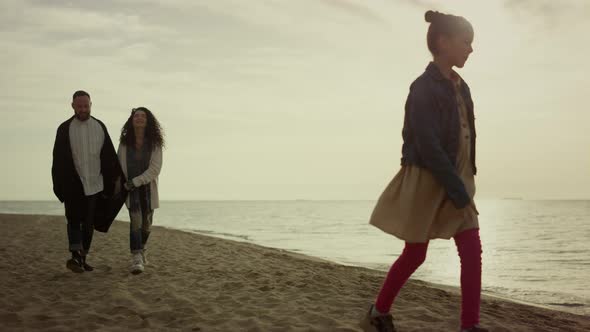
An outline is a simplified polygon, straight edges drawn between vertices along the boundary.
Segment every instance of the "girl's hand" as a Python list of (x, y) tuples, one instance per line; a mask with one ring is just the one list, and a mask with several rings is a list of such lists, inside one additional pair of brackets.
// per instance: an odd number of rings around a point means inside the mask
[(470, 203), (470, 204), (463, 208), (461, 210), (464, 220), (468, 221), (474, 219), (479, 213), (476, 208), (474, 203), (473, 200)]

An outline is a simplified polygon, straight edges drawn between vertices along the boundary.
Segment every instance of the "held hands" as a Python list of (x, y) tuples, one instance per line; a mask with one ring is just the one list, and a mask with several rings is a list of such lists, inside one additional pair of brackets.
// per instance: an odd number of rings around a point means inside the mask
[(130, 192), (137, 188), (135, 186), (133, 183), (133, 181), (127, 181), (126, 183), (125, 181), (124, 188), (128, 191)]

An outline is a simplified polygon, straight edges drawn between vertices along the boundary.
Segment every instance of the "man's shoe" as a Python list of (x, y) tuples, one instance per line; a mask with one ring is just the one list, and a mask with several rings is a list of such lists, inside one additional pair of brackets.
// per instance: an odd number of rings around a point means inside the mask
[(94, 269), (91, 265), (87, 264), (86, 260), (86, 256), (83, 256), (82, 259), (82, 266), (84, 270), (85, 271), (90, 272), (94, 270)]
[(70, 270), (75, 273), (83, 273), (84, 271), (82, 260), (80, 256), (77, 256), (73, 255), (73, 257), (66, 262), (66, 267)]

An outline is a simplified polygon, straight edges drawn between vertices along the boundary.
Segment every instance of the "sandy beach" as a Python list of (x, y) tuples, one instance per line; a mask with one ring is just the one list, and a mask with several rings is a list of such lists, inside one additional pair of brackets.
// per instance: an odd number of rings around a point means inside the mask
[[(384, 277), (383, 272), (361, 268), (344, 266), (280, 250), (174, 230), (154, 227), (149, 244), (148, 265), (144, 274), (134, 275), (129, 274), (128, 224), (116, 221), (108, 234), (96, 233), (89, 262), (95, 266), (95, 271), (76, 275), (65, 268), (65, 262), (68, 257), (64, 218), (52, 216), (0, 215), (0, 289), (3, 296), (0, 301), (0, 331), (126, 331), (136, 329), (152, 331), (359, 331), (357, 324), (377, 292)], [(438, 286), (411, 279), (396, 302), (393, 313), (399, 331), (457, 331), (459, 324), (459, 289)], [(482, 305), (482, 324), (494, 331), (590, 331), (590, 318), (485, 296)]]

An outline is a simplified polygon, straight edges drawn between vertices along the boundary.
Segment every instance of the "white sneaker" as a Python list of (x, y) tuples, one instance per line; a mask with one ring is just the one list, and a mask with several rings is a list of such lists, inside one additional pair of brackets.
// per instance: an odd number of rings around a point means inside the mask
[(143, 249), (141, 253), (142, 259), (143, 261), (143, 265), (148, 265), (147, 254), (147, 249)]
[(141, 253), (134, 253), (132, 257), (132, 264), (130, 268), (130, 272), (133, 274), (139, 274), (143, 272), (144, 271), (144, 267), (142, 255)]

